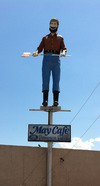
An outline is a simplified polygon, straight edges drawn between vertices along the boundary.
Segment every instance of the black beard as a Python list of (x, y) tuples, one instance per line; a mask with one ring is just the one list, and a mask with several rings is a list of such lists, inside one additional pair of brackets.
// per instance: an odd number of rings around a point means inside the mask
[(52, 29), (51, 26), (49, 29), (51, 33), (53, 33), (57, 32), (57, 28)]

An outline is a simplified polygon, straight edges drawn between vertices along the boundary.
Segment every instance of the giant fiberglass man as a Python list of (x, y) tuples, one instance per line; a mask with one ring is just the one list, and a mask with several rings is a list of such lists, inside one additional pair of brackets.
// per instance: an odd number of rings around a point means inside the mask
[[(43, 61), (42, 66), (42, 87), (43, 97), (43, 101), (42, 105), (44, 106), (48, 106), (48, 98), (49, 88), (50, 76), (52, 72), (53, 88), (52, 86), (53, 96), (53, 106), (58, 106), (59, 102), (58, 104), (60, 89), (59, 85), (60, 79), (60, 59), (59, 55), (61, 51), (61, 56), (65, 56), (67, 51), (66, 47), (65, 46), (64, 40), (62, 36), (57, 34), (58, 27), (59, 27), (59, 20), (54, 18), (50, 20), (49, 27), (50, 33), (42, 38), (42, 40), (36, 51), (31, 54), (35, 57), (38, 56), (39, 53), (43, 51), (44, 53)], [(58, 54), (55, 56), (53, 56), (53, 54)]]

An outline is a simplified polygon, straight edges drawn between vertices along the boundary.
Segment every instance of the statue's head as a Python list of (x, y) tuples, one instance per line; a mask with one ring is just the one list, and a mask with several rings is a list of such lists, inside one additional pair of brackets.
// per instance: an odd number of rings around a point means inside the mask
[(51, 33), (56, 33), (58, 29), (59, 23), (58, 19), (54, 18), (50, 20), (50, 24), (49, 29)]

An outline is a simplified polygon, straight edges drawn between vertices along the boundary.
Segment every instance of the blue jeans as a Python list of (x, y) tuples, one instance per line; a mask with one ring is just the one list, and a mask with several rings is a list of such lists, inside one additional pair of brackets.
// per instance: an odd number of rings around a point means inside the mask
[(49, 91), (49, 85), (51, 72), (52, 72), (53, 86), (52, 90), (54, 91), (58, 91), (60, 92), (59, 84), (60, 80), (60, 60), (59, 56), (52, 56), (51, 57), (52, 53), (45, 53), (47, 54), (43, 57), (42, 70), (42, 91), (47, 90)]

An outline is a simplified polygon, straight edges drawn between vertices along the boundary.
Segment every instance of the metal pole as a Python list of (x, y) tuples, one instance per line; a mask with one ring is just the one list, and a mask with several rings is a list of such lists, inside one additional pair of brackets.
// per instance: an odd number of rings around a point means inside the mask
[[(48, 142), (48, 155), (47, 159), (48, 157), (47, 162), (47, 186), (52, 186), (52, 147), (53, 143), (52, 142)], [(53, 113), (54, 112), (50, 111), (48, 113), (48, 125), (52, 125), (53, 123)]]
[[(48, 125), (52, 125), (53, 123), (53, 112), (59, 112), (57, 111), (66, 112), (71, 112), (71, 110), (61, 110), (61, 107), (57, 106), (57, 107), (48, 106), (48, 107), (41, 106), (40, 109), (29, 109), (29, 111), (44, 111), (48, 112)], [(48, 142), (48, 147), (47, 162), (47, 186), (52, 186), (52, 149), (53, 143), (52, 142)]]

